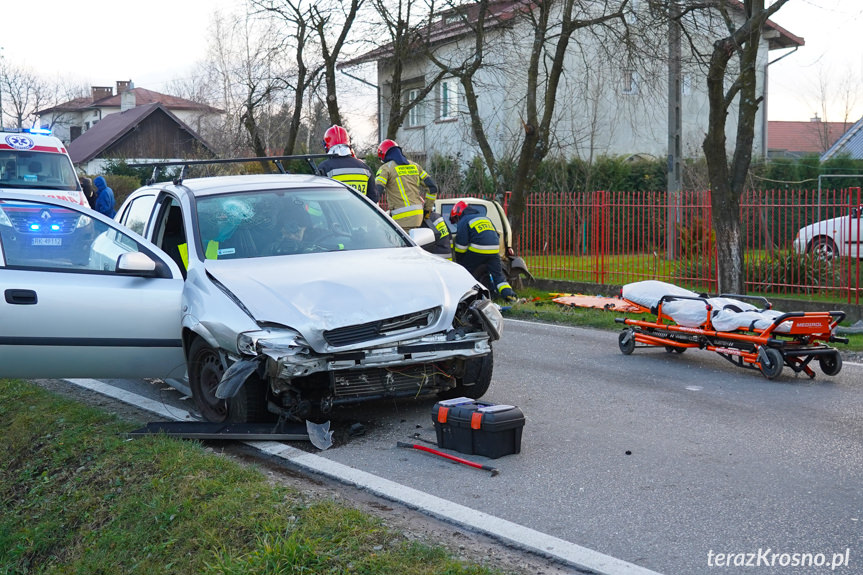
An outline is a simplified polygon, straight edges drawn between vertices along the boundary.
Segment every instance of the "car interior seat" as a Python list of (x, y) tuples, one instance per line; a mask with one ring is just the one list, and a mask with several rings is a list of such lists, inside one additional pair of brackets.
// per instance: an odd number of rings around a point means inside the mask
[(170, 207), (165, 223), (165, 226), (160, 245), (161, 249), (175, 261), (185, 277), (186, 273), (186, 268), (180, 255), (179, 246), (186, 243), (186, 237), (183, 225), (182, 218), (181, 208), (175, 205)]

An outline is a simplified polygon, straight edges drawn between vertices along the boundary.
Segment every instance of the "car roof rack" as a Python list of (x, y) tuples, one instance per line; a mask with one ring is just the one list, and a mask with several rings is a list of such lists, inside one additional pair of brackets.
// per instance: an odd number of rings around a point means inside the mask
[(280, 174), (290, 173), (284, 168), (283, 161), (304, 160), (309, 164), (314, 174), (317, 168), (314, 160), (329, 157), (328, 154), (306, 154), (302, 155), (293, 155), (237, 158), (219, 159), (162, 161), (126, 164), (129, 168), (153, 167), (153, 173), (146, 183), (148, 185), (155, 183), (160, 169), (169, 166), (182, 166), (180, 175), (172, 181), (176, 185), (180, 185), (186, 177), (188, 166), (195, 165), (242, 163), (258, 162), (264, 164), (271, 162), (275, 165)]

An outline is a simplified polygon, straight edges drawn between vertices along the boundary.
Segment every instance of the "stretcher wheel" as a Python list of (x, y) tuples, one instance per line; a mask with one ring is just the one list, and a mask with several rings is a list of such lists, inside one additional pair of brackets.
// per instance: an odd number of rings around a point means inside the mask
[(681, 354), (685, 352), (686, 348), (667, 345), (665, 349), (667, 353), (674, 353)]
[(625, 355), (630, 355), (633, 351), (635, 347), (635, 336), (633, 330), (623, 330), (619, 335), (618, 341), (621, 352)]
[(829, 376), (837, 375), (841, 371), (842, 365), (842, 360), (838, 351), (829, 355), (819, 356), (819, 361), (820, 367), (823, 373)]
[(783, 368), (784, 360), (780, 351), (774, 348), (762, 348), (759, 353), (760, 371), (766, 378), (772, 380), (779, 376)]

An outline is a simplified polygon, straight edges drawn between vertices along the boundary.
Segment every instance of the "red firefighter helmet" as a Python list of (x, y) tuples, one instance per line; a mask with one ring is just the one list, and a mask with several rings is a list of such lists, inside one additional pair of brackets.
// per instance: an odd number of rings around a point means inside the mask
[(450, 222), (456, 223), (463, 214), (468, 205), (465, 201), (458, 201), (452, 208), (450, 214)]
[(377, 154), (380, 160), (383, 161), (388, 151), (393, 148), (399, 146), (395, 141), (390, 139), (386, 139), (380, 143), (377, 150)]
[(333, 146), (341, 144), (350, 145), (350, 141), (346, 129), (341, 126), (333, 125), (325, 131), (323, 139), (323, 144), (326, 151), (329, 151)]

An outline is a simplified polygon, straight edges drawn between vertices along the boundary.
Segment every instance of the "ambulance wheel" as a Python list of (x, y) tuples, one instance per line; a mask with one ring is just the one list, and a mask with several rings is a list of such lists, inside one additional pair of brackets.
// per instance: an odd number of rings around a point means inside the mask
[(667, 353), (674, 353), (681, 354), (685, 352), (686, 348), (667, 345), (665, 349)]
[(490, 385), (493, 371), (493, 350), (488, 354), (481, 357), (469, 359), (465, 361), (465, 366), (464, 375), (456, 380), (456, 386), (450, 389), (438, 393), (438, 397), (445, 399), (449, 399), (459, 397), (467, 397), (471, 399), (479, 399), (486, 393)]
[(774, 348), (762, 348), (763, 354), (759, 353), (760, 363), (760, 370), (765, 378), (772, 380), (779, 376), (782, 370), (784, 364), (784, 360), (780, 351)]
[(838, 351), (828, 355), (819, 356), (819, 361), (820, 367), (823, 373), (829, 376), (837, 375), (841, 371), (842, 365), (842, 360)]
[(618, 341), (620, 350), (624, 355), (630, 355), (634, 351), (635, 345), (635, 333), (631, 330), (623, 330), (619, 335)]

